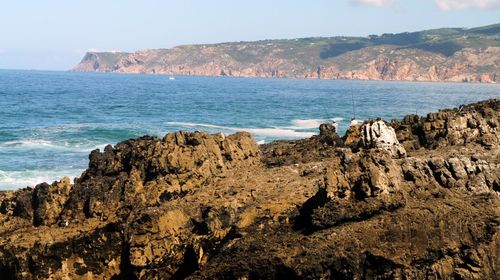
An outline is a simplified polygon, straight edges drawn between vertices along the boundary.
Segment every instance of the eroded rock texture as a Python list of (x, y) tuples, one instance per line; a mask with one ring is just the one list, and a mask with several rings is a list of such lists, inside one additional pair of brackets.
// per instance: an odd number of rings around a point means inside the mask
[(316, 279), (499, 279), (500, 218), (499, 98), (430, 114), (426, 117), (408, 116), (401, 121), (369, 121), (351, 129), (341, 140), (327, 124), (322, 126), (320, 135), (298, 141), (278, 141), (260, 146), (246, 133), (231, 135), (181, 132), (168, 134), (163, 138), (147, 137), (126, 141), (90, 154), (89, 168), (72, 185), (67, 178), (57, 182), (0, 194), (0, 274), (2, 279)]

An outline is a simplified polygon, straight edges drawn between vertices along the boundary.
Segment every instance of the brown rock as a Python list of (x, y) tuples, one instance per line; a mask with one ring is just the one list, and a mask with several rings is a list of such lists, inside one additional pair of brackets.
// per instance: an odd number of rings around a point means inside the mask
[(399, 142), (409, 151), (407, 157), (393, 157), (390, 151), (363, 137), (361, 126), (352, 128), (344, 138), (346, 146), (339, 146), (331, 141), (331, 128), (322, 125), (322, 134), (307, 139), (275, 142), (258, 146), (246, 132), (232, 135), (180, 132), (168, 134), (163, 138), (146, 137), (125, 141), (90, 154), (89, 168), (72, 185), (67, 178), (57, 182), (0, 194), (0, 275), (6, 279), (216, 279), (224, 278), (307, 279), (495, 279), (498, 269), (500, 187), (499, 136), (497, 127), (499, 119), (498, 99), (431, 114), (426, 117), (407, 116), (401, 121), (391, 122)]

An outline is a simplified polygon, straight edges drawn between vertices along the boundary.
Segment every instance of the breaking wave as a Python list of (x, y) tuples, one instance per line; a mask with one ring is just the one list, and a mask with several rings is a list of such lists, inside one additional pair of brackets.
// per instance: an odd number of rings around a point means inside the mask
[(81, 169), (75, 169), (63, 170), (55, 169), (53, 170), (35, 170), (13, 171), (4, 171), (0, 170), (0, 185), (2, 190), (15, 190), (20, 188), (29, 186), (33, 187), (43, 182), (51, 183), (60, 179), (65, 176), (69, 177), (71, 180), (75, 177), (81, 175), (82, 171)]
[(205, 128), (216, 129), (229, 132), (240, 132), (244, 131), (248, 132), (257, 137), (286, 138), (305, 138), (310, 137), (316, 134), (316, 132), (302, 131), (298, 130), (311, 129), (310, 127), (306, 127), (303, 125), (300, 127), (282, 127), (262, 128), (236, 127), (224, 126), (202, 123), (178, 122), (165, 122), (164, 124), (172, 126), (186, 127), (197, 128)]
[(89, 152), (97, 148), (102, 149), (108, 144), (87, 142), (85, 143), (71, 143), (67, 141), (57, 141), (38, 139), (20, 139), (22, 140), (17, 140), (0, 143), (0, 151), (4, 150), (20, 150), (24, 149), (29, 150), (63, 150), (71, 152)]
[(335, 117), (328, 119), (297, 119), (291, 120), (290, 125), (286, 126), (276, 126), (264, 128), (242, 127), (225, 126), (206, 123), (184, 122), (166, 122), (162, 123), (169, 126), (185, 128), (195, 128), (224, 131), (228, 133), (245, 131), (250, 133), (259, 140), (259, 143), (263, 141), (259, 138), (268, 138), (277, 139), (281, 138), (286, 139), (290, 139), (307, 138), (317, 134), (319, 126), (323, 123), (328, 123), (333, 120), (340, 124), (344, 119), (340, 117)]

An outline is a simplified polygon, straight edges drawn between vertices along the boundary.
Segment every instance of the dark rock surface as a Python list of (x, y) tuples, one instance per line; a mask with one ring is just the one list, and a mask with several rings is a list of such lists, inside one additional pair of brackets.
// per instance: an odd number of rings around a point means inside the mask
[[(89, 168), (72, 185), (67, 178), (57, 182), (0, 194), (0, 279), (341, 279), (498, 279), (500, 249), (500, 132), (500, 99), (494, 99), (430, 114), (425, 117), (409, 116), (389, 124), (373, 120), (351, 128), (341, 140), (329, 125), (321, 125), (320, 135), (296, 141), (277, 141), (259, 147), (247, 132), (231, 135), (181, 132), (168, 134), (162, 139), (148, 136), (120, 143), (90, 154)], [(393, 147), (404, 148), (407, 154), (393, 154)], [(395, 130), (397, 141), (392, 138), (391, 127)]]

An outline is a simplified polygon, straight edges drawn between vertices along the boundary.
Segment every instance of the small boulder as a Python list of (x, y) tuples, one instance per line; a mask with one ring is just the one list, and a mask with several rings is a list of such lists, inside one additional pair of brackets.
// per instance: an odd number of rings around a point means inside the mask
[(328, 145), (335, 146), (342, 146), (342, 139), (339, 137), (338, 132), (334, 126), (330, 123), (324, 123), (326, 124), (321, 124), (319, 128), (320, 132), (319, 137), (321, 141), (328, 144)]
[(362, 133), (362, 143), (365, 148), (376, 148), (385, 150), (390, 152), (393, 157), (401, 158), (406, 156), (406, 151), (403, 146), (399, 143), (394, 129), (381, 120), (376, 120), (378, 121), (367, 122), (363, 124), (361, 129)]

